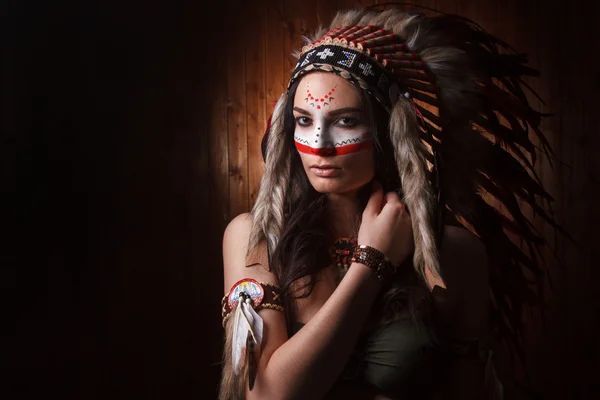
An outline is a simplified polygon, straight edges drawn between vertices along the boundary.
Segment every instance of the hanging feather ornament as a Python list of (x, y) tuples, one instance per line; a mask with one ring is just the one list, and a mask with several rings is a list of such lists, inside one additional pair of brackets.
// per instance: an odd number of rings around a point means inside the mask
[(244, 278), (233, 285), (231, 290), (221, 299), (223, 323), (226, 332), (223, 359), (223, 373), (219, 390), (219, 400), (242, 400), (246, 398), (247, 378), (249, 390), (253, 389), (261, 353), (264, 325), (262, 318), (258, 315), (258, 311), (264, 308), (277, 311), (284, 311), (283, 302), (280, 296), (281, 291), (276, 285), (266, 282), (259, 282), (250, 278)]
[(256, 374), (258, 360), (260, 357), (260, 346), (262, 342), (263, 328), (263, 320), (252, 307), (252, 298), (245, 292), (241, 292), (240, 297), (235, 311), (233, 332), (232, 355), (233, 368), (236, 376), (240, 376), (240, 371), (244, 369), (247, 362), (249, 373), (249, 387), (252, 391)]
[(249, 389), (252, 390), (255, 380), (263, 335), (263, 320), (253, 308), (260, 305), (264, 297), (264, 290), (259, 283), (251, 279), (245, 279), (235, 284), (229, 296), (229, 305), (234, 315), (231, 350), (233, 371), (236, 381), (240, 379), (245, 380), (246, 376), (244, 371), (248, 371), (248, 377)]

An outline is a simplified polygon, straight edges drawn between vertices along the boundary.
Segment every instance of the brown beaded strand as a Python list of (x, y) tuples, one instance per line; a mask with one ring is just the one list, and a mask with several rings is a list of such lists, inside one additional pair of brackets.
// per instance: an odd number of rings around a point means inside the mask
[(364, 245), (360, 245), (356, 247), (353, 257), (352, 256), (351, 262), (361, 263), (374, 270), (376, 276), (382, 283), (390, 277), (395, 272), (395, 268), (390, 260), (380, 251), (370, 246)]

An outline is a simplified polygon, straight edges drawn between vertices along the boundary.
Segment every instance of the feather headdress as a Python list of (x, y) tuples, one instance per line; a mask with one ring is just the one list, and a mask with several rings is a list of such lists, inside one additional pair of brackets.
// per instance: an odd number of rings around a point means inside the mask
[[(526, 65), (527, 59), (471, 21), (455, 15), (426, 16), (392, 9), (382, 11), (356, 10), (338, 13), (327, 30), (323, 29), (302, 49), (290, 83), (312, 71), (327, 71), (338, 74), (367, 91), (389, 111), (389, 132), (402, 185), (404, 200), (411, 211), (415, 241), (414, 267), (423, 277), (426, 269), (439, 277), (438, 240), (444, 213), (450, 213), (465, 227), (477, 235), (485, 245), (490, 259), (492, 316), (495, 329), (504, 336), (519, 354), (523, 355), (520, 336), (522, 306), (536, 302), (535, 284), (525, 277), (529, 270), (541, 281), (542, 271), (538, 255), (545, 241), (524, 215), (521, 205), (526, 205), (554, 227), (561, 230), (544, 210), (544, 203), (553, 199), (544, 189), (534, 169), (537, 152), (552, 155), (548, 143), (539, 129), (542, 114), (532, 109), (523, 90), (522, 76), (538, 74)], [(248, 251), (252, 251), (261, 240), (266, 240), (270, 255), (276, 247), (284, 220), (285, 197), (290, 195), (290, 154), (284, 143), (284, 109), (291, 96), (286, 92), (279, 98), (262, 144), (266, 168), (252, 213), (254, 218)], [(315, 59), (324, 46), (330, 48), (337, 63)], [(520, 238), (526, 246), (516, 246), (510, 236)], [(349, 66), (339, 62), (350, 59), (363, 61)], [(530, 130), (541, 146), (533, 145)]]

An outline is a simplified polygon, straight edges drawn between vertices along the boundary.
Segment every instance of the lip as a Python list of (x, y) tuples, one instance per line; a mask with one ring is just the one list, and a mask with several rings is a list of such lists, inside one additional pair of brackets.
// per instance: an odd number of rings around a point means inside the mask
[(340, 169), (340, 168), (330, 164), (325, 164), (319, 165), (315, 164), (310, 166), (311, 170), (312, 168), (325, 169)]
[(341, 173), (341, 169), (336, 167), (323, 165), (324, 166), (311, 166), (310, 169), (313, 174), (320, 177), (334, 177), (340, 174)]

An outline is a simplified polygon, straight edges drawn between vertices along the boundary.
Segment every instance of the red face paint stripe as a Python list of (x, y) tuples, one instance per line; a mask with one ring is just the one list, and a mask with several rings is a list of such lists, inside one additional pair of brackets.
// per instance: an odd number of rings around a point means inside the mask
[[(360, 151), (366, 149), (370, 148), (372, 144), (370, 139), (359, 143), (335, 147), (335, 153), (331, 155), (343, 155)], [(314, 153), (320, 149), (318, 148), (314, 148), (295, 141), (295, 145), (298, 151), (307, 154), (316, 154)]]
[(309, 154), (313, 154), (312, 149), (311, 147), (295, 141), (295, 145), (298, 151), (304, 153)]

